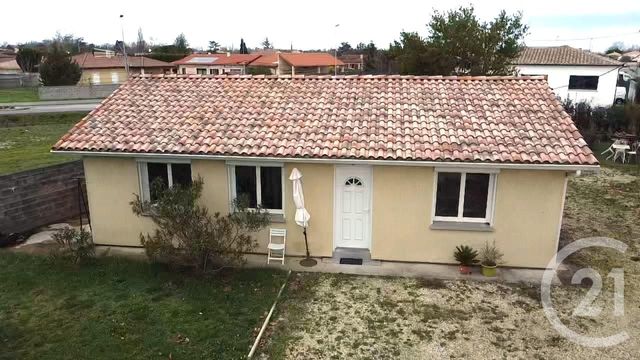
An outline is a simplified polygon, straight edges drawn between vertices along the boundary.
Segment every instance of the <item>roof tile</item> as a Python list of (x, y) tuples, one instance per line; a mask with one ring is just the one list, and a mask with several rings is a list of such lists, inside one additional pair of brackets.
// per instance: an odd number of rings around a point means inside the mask
[(520, 53), (515, 63), (519, 65), (596, 65), (619, 66), (623, 64), (606, 56), (604, 56), (588, 51), (574, 48), (566, 46), (548, 47), (525, 47)]
[(62, 151), (141, 152), (238, 156), (427, 161), (459, 161), (596, 165), (597, 161), (543, 77), (481, 77), (369, 76), (345, 77), (307, 76), (303, 77), (199, 76), (145, 76), (132, 77), (56, 143), (53, 149)]

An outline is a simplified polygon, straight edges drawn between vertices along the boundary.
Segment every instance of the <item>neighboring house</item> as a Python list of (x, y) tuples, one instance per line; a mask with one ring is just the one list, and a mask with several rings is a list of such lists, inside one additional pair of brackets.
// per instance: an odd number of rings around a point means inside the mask
[(260, 68), (273, 75), (276, 75), (278, 72), (278, 61), (280, 52), (271, 52), (269, 53), (259, 54), (260, 56), (249, 64), (249, 68)]
[[(598, 162), (543, 77), (337, 76), (178, 76), (136, 76), (117, 90), (52, 146), (54, 153), (79, 155), (83, 158), (94, 243), (99, 245), (141, 247), (139, 233), (153, 231), (152, 220), (132, 214), (130, 202), (135, 194), (150, 200), (149, 184), (159, 177), (170, 185), (185, 184), (199, 176), (205, 181), (201, 201), (212, 212), (229, 213), (232, 199), (241, 194), (249, 197), (251, 204), (261, 203), (272, 215), (271, 227), (287, 229), (287, 256), (305, 254), (304, 235), (295, 222), (290, 175), (295, 167), (302, 172), (306, 207), (311, 216), (307, 232), (312, 256), (331, 257), (337, 248), (347, 248), (380, 260), (415, 262), (452, 263), (456, 245), (467, 244), (479, 249), (487, 241), (495, 241), (508, 266), (543, 268), (553, 259), (557, 250), (568, 178), (582, 170), (598, 170)], [(268, 230), (257, 234), (259, 253), (267, 253)]]
[(618, 70), (624, 65), (617, 61), (601, 55), (587, 51), (566, 46), (556, 47), (526, 47), (520, 54), (515, 64), (518, 73), (525, 76), (534, 75), (544, 75), (548, 77), (549, 85), (558, 96), (563, 99), (568, 98), (575, 102), (586, 101), (598, 106), (609, 106), (616, 102), (616, 89), (618, 77)]
[(343, 71), (351, 71), (362, 72), (364, 69), (364, 54), (348, 54), (337, 57), (345, 65), (340, 69)]
[(278, 64), (277, 73), (278, 75), (315, 74), (333, 74), (336, 66), (339, 68), (345, 65), (343, 62), (328, 53), (317, 53), (303, 52), (301, 53), (278, 53)]
[(621, 55), (619, 59), (620, 61), (633, 62), (640, 63), (640, 51), (631, 51), (625, 53)]
[(4, 75), (11, 74), (19, 74), (23, 73), (23, 72), (15, 59), (15, 55), (14, 57), (10, 57), (6, 56), (7, 57), (0, 57), (0, 74)]
[[(82, 76), (78, 84), (83, 85), (118, 84), (125, 82), (128, 78), (125, 66), (125, 61), (124, 56), (110, 52), (97, 52), (93, 53), (84, 53), (73, 56), (73, 59), (78, 63), (82, 70)], [(169, 74), (174, 73), (175, 66), (169, 63), (146, 57), (138, 56), (127, 56), (127, 60), (130, 74)]]
[(238, 54), (222, 53), (220, 54), (193, 54), (172, 63), (178, 67), (178, 74), (193, 74), (208, 75), (233, 74), (242, 75), (246, 73), (246, 66), (256, 59), (261, 55), (247, 54)]

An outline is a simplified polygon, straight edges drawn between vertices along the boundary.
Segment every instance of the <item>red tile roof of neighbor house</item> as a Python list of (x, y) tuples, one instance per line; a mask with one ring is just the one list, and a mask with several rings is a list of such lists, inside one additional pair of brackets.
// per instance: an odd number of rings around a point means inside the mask
[(332, 66), (337, 65), (345, 65), (342, 61), (327, 53), (281, 53), (279, 54), (282, 60), (293, 66), (298, 67)]
[[(103, 55), (97, 56), (91, 53), (84, 53), (73, 56), (72, 59), (76, 61), (83, 69), (116, 68), (124, 68), (125, 66), (124, 56), (120, 55), (116, 55), (109, 57)], [(127, 56), (127, 60), (130, 67), (141, 68), (139, 67), (148, 68), (156, 67), (169, 68), (175, 67), (173, 64), (150, 58), (139, 56)]]
[(584, 50), (574, 48), (566, 46), (546, 47), (525, 47), (520, 53), (515, 63), (521, 65), (584, 65), (599, 66), (603, 65), (612, 66), (620, 66), (622, 63), (604, 56)]
[(55, 144), (53, 150), (71, 151), (150, 153), (295, 158), (526, 163), (594, 165), (598, 162), (543, 77), (441, 77), (419, 76), (254, 76), (146, 75), (132, 77)]
[(246, 65), (257, 59), (261, 55), (253, 54), (230, 54), (222, 53), (220, 54), (192, 54), (182, 59), (172, 62), (172, 64), (179, 65)]
[(255, 60), (251, 62), (250, 66), (276, 67), (278, 66), (278, 54), (276, 53), (270, 53), (268, 54), (262, 54)]

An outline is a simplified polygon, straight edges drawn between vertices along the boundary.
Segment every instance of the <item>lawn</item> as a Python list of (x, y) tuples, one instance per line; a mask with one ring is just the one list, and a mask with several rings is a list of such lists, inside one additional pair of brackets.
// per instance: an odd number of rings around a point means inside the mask
[[(602, 307), (602, 313), (594, 317), (573, 316), (573, 311), (584, 298), (588, 287), (574, 286), (554, 286), (552, 292), (553, 303), (563, 322), (576, 331), (591, 336), (609, 336), (624, 328), (632, 338), (617, 346), (608, 348), (590, 348), (579, 346), (559, 335), (546, 319), (539, 298), (540, 286), (472, 282), (370, 277), (329, 274), (296, 274), (290, 282), (265, 341), (260, 350), (263, 358), (272, 359), (381, 358), (410, 359), (470, 358), (479, 359), (578, 359), (597, 358), (620, 359), (636, 358), (640, 350), (640, 277), (640, 167), (603, 162), (602, 173), (570, 178), (562, 234), (562, 246), (581, 238), (593, 236), (613, 237), (628, 244), (629, 248), (625, 254), (598, 249), (588, 249), (571, 258), (576, 266), (598, 268), (603, 279), (603, 289), (594, 303)], [(605, 275), (614, 267), (624, 268), (625, 313), (623, 317), (613, 316), (612, 280)]]
[(50, 153), (50, 148), (63, 134), (83, 117), (85, 113), (57, 113), (55, 114), (13, 115), (0, 116), (0, 174), (4, 174), (69, 161), (77, 158), (70, 156), (55, 155)]
[(26, 102), (34, 102), (39, 101), (38, 88), (14, 88), (12, 89), (0, 89), (0, 103)]
[(15, 253), (0, 249), (0, 359), (237, 359), (246, 357), (255, 335), (287, 274), (273, 270), (232, 270), (205, 277), (199, 277), (139, 261), (110, 258), (99, 259), (96, 263), (80, 269), (73, 268), (68, 265), (53, 264), (45, 257)]

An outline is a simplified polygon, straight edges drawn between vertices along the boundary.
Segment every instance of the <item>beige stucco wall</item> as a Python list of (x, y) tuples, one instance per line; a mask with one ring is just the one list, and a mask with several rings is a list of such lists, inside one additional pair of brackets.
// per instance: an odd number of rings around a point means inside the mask
[(118, 77), (118, 83), (122, 83), (126, 81), (128, 77), (127, 73), (124, 69), (116, 68), (111, 69), (84, 69), (82, 72), (81, 78), (77, 85), (85, 85), (96, 84), (93, 77), (95, 73), (99, 76), (100, 80), (100, 84), (110, 84), (114, 83), (112, 80), (112, 73), (117, 73)]
[[(132, 212), (129, 203), (140, 192), (139, 187), (137, 165), (135, 159), (100, 157), (85, 157), (84, 163), (89, 206), (95, 242), (101, 244), (131, 246), (140, 246), (139, 237), (140, 232), (150, 233), (154, 227), (149, 218), (135, 216)], [(284, 171), (287, 178), (285, 182), (285, 221), (271, 224), (275, 228), (286, 228), (288, 233), (287, 253), (291, 255), (302, 255), (306, 252), (301, 228), (294, 223), (295, 209), (292, 197), (292, 186), (287, 177), (296, 166), (304, 175), (305, 195), (308, 209), (312, 216), (308, 230), (310, 251), (316, 256), (332, 256), (332, 213), (333, 165), (297, 164), (285, 164)], [(227, 168), (224, 161), (194, 160), (191, 164), (193, 178), (202, 177), (204, 185), (201, 201), (213, 212), (229, 213), (229, 188), (227, 182)], [(259, 245), (255, 252), (266, 253), (266, 246), (268, 242), (268, 229), (256, 235)]]
[[(453, 251), (456, 245), (467, 244), (479, 249), (486, 240), (495, 240), (497, 245), (505, 254), (506, 265), (526, 267), (545, 267), (555, 253), (558, 227), (562, 205), (565, 173), (560, 171), (539, 171), (503, 170), (498, 174), (494, 226), (494, 232), (431, 230), (430, 225), (433, 195), (433, 167), (373, 166), (372, 257), (377, 259), (405, 261), (453, 263)], [(84, 159), (89, 204), (96, 244), (139, 246), (139, 233), (153, 230), (153, 225), (149, 218), (138, 218), (131, 211), (129, 203), (139, 191), (136, 160), (102, 157), (89, 157)], [(306, 204), (312, 217), (308, 231), (310, 249), (313, 256), (331, 256), (333, 249), (333, 207), (334, 165), (287, 163), (284, 168), (285, 176), (285, 223), (272, 223), (271, 227), (288, 229), (287, 255), (303, 255), (305, 250), (302, 230), (294, 222), (295, 208), (291, 194), (292, 186), (287, 177), (295, 166), (302, 172)], [(229, 193), (227, 167), (224, 161), (192, 160), (193, 177), (201, 176), (205, 182), (201, 201), (213, 212), (227, 213), (229, 209)], [(259, 245), (255, 252), (265, 253), (269, 234), (266, 230), (257, 235)]]
[(418, 167), (377, 166), (373, 170), (373, 192), (372, 257), (378, 259), (421, 262), (454, 263), (453, 252), (456, 245), (465, 244), (480, 250), (485, 241), (495, 241), (497, 246), (505, 255), (505, 265), (524, 267), (545, 267), (556, 252), (558, 230), (564, 190), (565, 173), (560, 171), (541, 171), (503, 170), (497, 175), (494, 232), (431, 230), (430, 225), (433, 196), (433, 168)]

